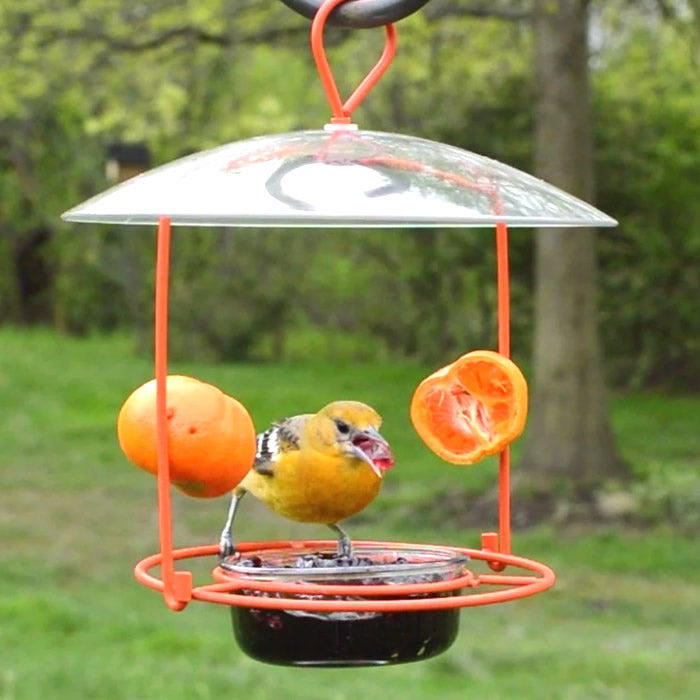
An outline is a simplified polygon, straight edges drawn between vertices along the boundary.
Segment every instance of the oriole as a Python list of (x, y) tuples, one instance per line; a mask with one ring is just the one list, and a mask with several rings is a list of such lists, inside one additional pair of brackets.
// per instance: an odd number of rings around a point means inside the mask
[(326, 524), (338, 534), (338, 555), (350, 556), (352, 551), (350, 539), (337, 523), (366, 507), (379, 492), (384, 471), (394, 466), (394, 458), (388, 443), (378, 431), (382, 419), (372, 407), (357, 401), (334, 401), (315, 414), (304, 414), (282, 419), (257, 436), (257, 453), (253, 467), (233, 493), (227, 520), (220, 538), (220, 554), (226, 557), (235, 551), (232, 530), (237, 507), (245, 493), (250, 492), (278, 514), (295, 521)]

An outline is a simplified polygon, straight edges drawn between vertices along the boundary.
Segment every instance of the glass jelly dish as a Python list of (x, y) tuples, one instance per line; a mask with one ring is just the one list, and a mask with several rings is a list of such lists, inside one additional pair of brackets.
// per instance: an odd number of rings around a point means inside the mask
[[(437, 655), (451, 646), (457, 636), (459, 620), (459, 608), (381, 612), (315, 611), (255, 608), (255, 598), (259, 596), (294, 597), (303, 599), (360, 600), (392, 600), (405, 596), (327, 596), (265, 592), (251, 588), (240, 592), (251, 596), (251, 607), (232, 606), (231, 611), (234, 635), (242, 650), (251, 657), (267, 663), (297, 666), (359, 666), (395, 664), (425, 659)], [(257, 551), (234, 555), (221, 562), (221, 569), (252, 581), (304, 582), (328, 585), (370, 585), (419, 584), (456, 579), (465, 575), (468, 558), (451, 550), (439, 548), (416, 549), (356, 546), (352, 565), (336, 565), (337, 558), (333, 549), (313, 548)], [(448, 591), (410, 594), (407, 599), (458, 595), (459, 588)]]

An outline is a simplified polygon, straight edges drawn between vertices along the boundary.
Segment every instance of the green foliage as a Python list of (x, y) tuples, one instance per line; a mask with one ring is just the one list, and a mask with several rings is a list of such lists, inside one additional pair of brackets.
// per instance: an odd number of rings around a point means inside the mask
[(252, 358), (263, 347), (269, 347), (272, 359), (282, 359), (285, 336), (300, 294), (298, 281), (288, 271), (299, 271), (310, 234), (293, 236), (284, 231), (261, 232), (256, 230), (230, 231), (219, 229), (214, 231), (188, 230), (177, 231), (173, 248), (172, 320), (174, 328), (174, 350), (182, 356), (201, 356), (239, 358)]
[(696, 88), (700, 73), (691, 48), (673, 27), (652, 27), (642, 24), (633, 26), (624, 44), (608, 53), (605, 68), (597, 72), (599, 160), (599, 199), (601, 206), (621, 220), (620, 229), (601, 233), (602, 296), (612, 301), (602, 303), (604, 338), (616, 380), (634, 388), (650, 384), (671, 387), (700, 388), (700, 321), (695, 300), (700, 297), (700, 202), (696, 195), (700, 166), (700, 94)]
[[(108, 186), (103, 173), (105, 146), (113, 140), (146, 141), (157, 164), (225, 142), (277, 131), (319, 127), (329, 112), (308, 51), (307, 23), (279, 3), (169, 0), (137, 8), (112, 0), (28, 0), (0, 8), (0, 318), (0, 322), (42, 322), (76, 333), (117, 328), (135, 328), (142, 348), (150, 342), (153, 242), (151, 232), (59, 224), (59, 213)], [(416, 358), (435, 364), (473, 347), (495, 345), (495, 282), (493, 238), (489, 231), (408, 231), (340, 232), (177, 232), (173, 254), (172, 348), (177, 355), (208, 358), (266, 360), (299, 355)], [(700, 286), (696, 261), (700, 253), (700, 215), (695, 189), (700, 169), (700, 110), (692, 13), (658, 17), (649, 7), (621, 2), (594, 5), (598, 46), (592, 63), (596, 119), (598, 204), (621, 221), (621, 228), (600, 233), (600, 317), (607, 364), (615, 385), (631, 387), (699, 388), (700, 318), (695, 308)], [(401, 23), (399, 51), (393, 68), (356, 114), (361, 127), (409, 133), (467, 148), (530, 171), (533, 116), (532, 38), (528, 24), (458, 16), (430, 22), (420, 13)], [(511, 233), (513, 347), (527, 355), (532, 327), (532, 241), (528, 231)], [(328, 28), (327, 41), (342, 93), (347, 95), (381, 51), (383, 32), (345, 32)]]

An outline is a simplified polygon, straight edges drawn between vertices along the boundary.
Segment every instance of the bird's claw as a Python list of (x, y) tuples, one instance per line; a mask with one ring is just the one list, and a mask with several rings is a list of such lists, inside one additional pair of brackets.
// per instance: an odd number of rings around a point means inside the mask
[(353, 556), (353, 549), (351, 540), (346, 536), (338, 539), (337, 556), (340, 558), (351, 559)]
[(230, 537), (222, 537), (219, 544), (219, 558), (224, 559), (232, 555), (236, 552), (235, 545)]
[(352, 547), (350, 543), (339, 543), (337, 549), (337, 556), (343, 558), (352, 557), (353, 552)]

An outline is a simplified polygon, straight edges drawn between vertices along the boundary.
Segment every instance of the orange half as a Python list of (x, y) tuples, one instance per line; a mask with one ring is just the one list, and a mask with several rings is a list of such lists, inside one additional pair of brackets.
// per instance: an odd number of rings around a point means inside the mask
[(420, 383), (413, 396), (410, 409), (411, 420), (418, 434), (430, 449), (443, 459), (454, 464), (473, 464), (484, 457), (501, 451), (522, 433), (527, 415), (527, 383), (520, 369), (508, 358), (496, 352), (485, 350), (475, 350), (464, 355), (451, 364), (438, 370)]

